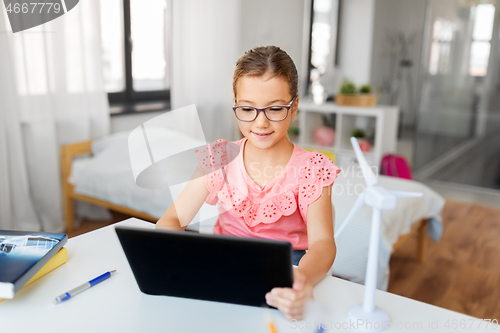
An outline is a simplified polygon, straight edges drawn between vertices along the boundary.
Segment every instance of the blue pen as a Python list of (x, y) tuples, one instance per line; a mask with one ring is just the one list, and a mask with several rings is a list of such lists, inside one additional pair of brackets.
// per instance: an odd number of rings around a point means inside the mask
[(116, 271), (117, 270), (112, 270), (114, 271), (107, 272), (99, 276), (94, 279), (79, 286), (55, 298), (53, 302), (56, 304), (58, 304), (67, 300), (88, 289), (112, 276)]

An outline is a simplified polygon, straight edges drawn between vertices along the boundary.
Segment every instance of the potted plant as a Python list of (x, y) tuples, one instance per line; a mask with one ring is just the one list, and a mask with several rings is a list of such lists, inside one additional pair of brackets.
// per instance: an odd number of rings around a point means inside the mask
[(341, 84), (340, 91), (336, 96), (336, 103), (339, 105), (347, 106), (370, 107), (375, 105), (377, 100), (376, 95), (372, 94), (372, 88), (370, 84), (365, 84), (358, 90), (355, 84), (352, 81), (346, 80)]
[(367, 139), (366, 141), (366, 133), (364, 130), (360, 129), (354, 129), (350, 135), (358, 139), (358, 142), (361, 149), (365, 153), (370, 151), (371, 149), (371, 145)]
[(370, 84), (367, 84), (363, 85), (360, 89), (360, 93), (363, 94), (371, 94), (372, 90), (372, 88)]

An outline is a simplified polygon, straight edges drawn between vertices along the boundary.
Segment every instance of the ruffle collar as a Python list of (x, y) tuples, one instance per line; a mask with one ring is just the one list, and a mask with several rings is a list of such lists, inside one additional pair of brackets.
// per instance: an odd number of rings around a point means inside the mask
[(273, 223), (283, 216), (290, 216), (297, 208), (296, 200), (292, 190), (277, 195), (261, 203), (255, 203), (238, 189), (234, 184), (224, 184), (221, 190), (217, 192), (217, 196), (220, 202), (224, 202), (227, 210), (232, 215), (237, 218), (241, 218), (243, 217), (248, 226), (253, 227), (260, 223)]
[[(206, 178), (207, 187), (210, 193), (206, 200), (207, 204), (214, 205), (218, 203), (232, 215), (237, 218), (243, 218), (248, 227), (253, 227), (261, 223), (273, 223), (277, 221), (283, 216), (288, 216), (294, 213), (298, 207), (305, 222), (309, 205), (321, 196), (323, 187), (332, 185), (340, 170), (327, 156), (316, 151), (308, 153), (301, 167), (297, 185), (288, 188), (266, 200), (258, 202), (249, 198), (248, 194), (234, 184), (225, 182), (225, 174), (227, 170), (226, 144), (225, 140), (218, 140), (211, 154), (203, 149), (196, 152), (199, 160), (199, 166), (207, 173)], [(276, 182), (286, 176), (286, 172), (299, 148), (294, 144), (294, 151), (287, 165), (279, 175), (260, 189), (271, 191), (276, 188), (282, 189)], [(236, 164), (246, 178), (251, 179), (244, 167), (243, 154), (240, 155), (240, 161)], [(243, 152), (245, 138), (238, 143)], [(297, 192), (297, 199), (293, 191)], [(296, 164), (297, 160), (292, 162)]]

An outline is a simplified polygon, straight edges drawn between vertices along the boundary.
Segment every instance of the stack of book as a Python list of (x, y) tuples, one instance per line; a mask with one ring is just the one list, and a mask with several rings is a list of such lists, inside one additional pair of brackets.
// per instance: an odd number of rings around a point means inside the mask
[(67, 253), (67, 249), (62, 247), (67, 243), (68, 238), (66, 234), (58, 233), (32, 232), (8, 231), (0, 230), (0, 301), (4, 299), (12, 299), (17, 292), (24, 286), (29, 284), (43, 276), (66, 262), (68, 258)]

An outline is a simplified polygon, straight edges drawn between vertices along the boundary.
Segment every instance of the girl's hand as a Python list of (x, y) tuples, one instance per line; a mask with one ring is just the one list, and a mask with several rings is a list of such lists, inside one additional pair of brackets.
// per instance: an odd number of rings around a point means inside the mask
[(274, 288), (266, 294), (266, 301), (268, 305), (278, 308), (285, 316), (289, 320), (294, 319), (302, 321), (303, 317), (304, 308), (306, 301), (313, 299), (313, 286), (308, 282), (304, 273), (297, 268), (294, 268), (294, 280), (292, 288)]

